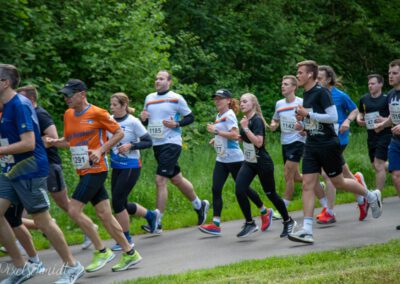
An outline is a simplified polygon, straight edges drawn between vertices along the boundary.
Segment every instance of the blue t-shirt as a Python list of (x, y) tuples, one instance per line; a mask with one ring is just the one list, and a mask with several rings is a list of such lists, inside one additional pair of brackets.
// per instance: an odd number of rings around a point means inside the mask
[(2, 172), (12, 180), (30, 179), (32, 178), (47, 177), (49, 172), (48, 161), (45, 148), (42, 141), (40, 133), (40, 129), (36, 113), (30, 101), (25, 97), (19, 94), (17, 94), (8, 102), (3, 107), (3, 112), (0, 125), (1, 143), (5, 145), (7, 144), (11, 145), (20, 141), (20, 135), (27, 132), (33, 131), (35, 136), (35, 149), (28, 152), (6, 156), (6, 159), (2, 159)]
[[(329, 91), (331, 91), (331, 95), (335, 105), (336, 105), (338, 116), (338, 122), (339, 128), (346, 119), (348, 116), (348, 114), (357, 108), (356, 104), (352, 101), (348, 94), (347, 94), (340, 90), (334, 87)], [(349, 142), (349, 135), (350, 131), (349, 130), (341, 134), (339, 131), (338, 135), (340, 142), (341, 145), (347, 145)]]

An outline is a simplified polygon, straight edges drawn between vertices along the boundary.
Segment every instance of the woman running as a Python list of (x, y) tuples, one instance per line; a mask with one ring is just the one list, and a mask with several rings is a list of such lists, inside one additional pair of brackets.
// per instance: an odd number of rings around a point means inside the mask
[[(151, 137), (138, 119), (132, 115), (135, 110), (129, 107), (129, 97), (124, 93), (116, 93), (111, 96), (110, 103), (110, 108), (114, 118), (120, 125), (124, 132), (124, 137), (117, 145), (113, 147), (110, 154), (111, 158), (112, 176), (111, 182), (112, 200), (112, 205), (116, 218), (120, 224), (129, 243), (133, 244), (129, 229), (129, 215), (134, 215), (144, 217), (148, 223), (152, 233), (156, 230), (159, 217), (159, 212), (157, 209), (153, 211), (147, 209), (136, 203), (132, 203), (128, 202), (128, 196), (138, 180), (140, 175), (141, 163), (139, 150), (151, 147), (152, 143)], [(115, 244), (111, 249), (118, 252), (121, 248), (119, 244)]]
[(240, 103), (240, 108), (244, 115), (240, 123), (241, 127), (240, 131), (240, 135), (243, 142), (244, 155), (245, 161), (241, 167), (236, 180), (236, 195), (240, 206), (246, 221), (242, 229), (237, 235), (237, 237), (245, 237), (259, 230), (252, 217), (250, 204), (248, 198), (250, 197), (249, 186), (257, 174), (263, 189), (269, 199), (281, 215), (283, 219), (283, 230), (280, 237), (286, 237), (293, 229), (296, 223), (289, 215), (285, 205), (281, 197), (277, 194), (275, 189), (274, 170), (273, 162), (265, 148), (265, 129), (266, 123), (262, 115), (261, 108), (255, 95), (247, 93), (241, 96)]
[[(213, 97), (218, 113), (214, 124), (207, 124), (207, 130), (216, 136), (209, 142), (214, 146), (217, 156), (213, 173), (213, 182), (212, 186), (213, 200), (213, 210), (214, 214), (212, 223), (200, 226), (198, 227), (202, 232), (214, 235), (221, 235), (220, 218), (223, 205), (222, 194), (222, 190), (230, 173), (235, 180), (244, 160), (243, 152), (241, 150), (238, 142), (239, 132), (238, 122), (235, 113), (239, 112), (239, 103), (237, 99), (233, 99), (231, 93), (227, 90), (222, 89), (216, 92)], [(262, 224), (261, 231), (267, 230), (271, 223), (272, 211), (266, 208), (257, 194), (253, 189), (249, 188), (248, 193), (249, 197), (261, 211), (261, 216)]]

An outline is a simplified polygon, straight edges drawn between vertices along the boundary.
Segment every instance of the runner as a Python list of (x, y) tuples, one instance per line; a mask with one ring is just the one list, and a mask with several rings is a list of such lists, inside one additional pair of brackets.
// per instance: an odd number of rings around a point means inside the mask
[[(160, 221), (156, 233), (162, 233), (162, 227), (161, 221), (165, 210), (168, 197), (167, 183), (169, 179), (192, 204), (198, 216), (198, 225), (204, 224), (210, 203), (206, 200), (200, 200), (196, 194), (190, 181), (183, 177), (178, 162), (182, 147), (181, 127), (191, 124), (194, 120), (194, 116), (187, 104), (184, 98), (180, 95), (170, 90), (172, 82), (172, 76), (166, 71), (159, 71), (156, 77), (155, 84), (156, 92), (150, 94), (146, 97), (144, 109), (141, 114), (141, 119), (144, 124), (148, 126), (148, 131), (152, 138), (154, 154), (158, 164), (156, 175), (157, 199), (157, 208), (160, 212)], [(150, 231), (149, 226), (142, 226), (143, 230)]]
[[(343, 176), (347, 178), (351, 178), (356, 180), (366, 187), (363, 175), (359, 172), (353, 175), (343, 157), (343, 153), (349, 143), (350, 123), (356, 119), (358, 112), (356, 105), (347, 94), (336, 87), (341, 85), (332, 67), (327, 65), (320, 65), (318, 71), (317, 82), (325, 88), (329, 89), (338, 114), (338, 121), (334, 125), (335, 131), (339, 138), (342, 161)], [(336, 222), (336, 218), (333, 210), (334, 208), (336, 196), (336, 189), (323, 169), (322, 174), (326, 184), (326, 196), (323, 197), (321, 204), (323, 207), (321, 213), (316, 216), (317, 223), (322, 224), (331, 224)], [(359, 218), (360, 221), (364, 220), (367, 216), (368, 209), (367, 200), (362, 196), (358, 195), (356, 198), (360, 213)], [(325, 195), (325, 191), (321, 190), (322, 195)]]
[(382, 76), (378, 74), (372, 74), (368, 76), (368, 86), (369, 92), (362, 97), (359, 102), (359, 113), (357, 117), (357, 123), (361, 126), (367, 128), (367, 132), (368, 138), (367, 137), (368, 152), (371, 163), (375, 172), (375, 176), (376, 188), (382, 191), (384, 187), (386, 179), (386, 175), (388, 155), (388, 149), (392, 135), (391, 130), (391, 126), (386, 127), (381, 132), (376, 132), (374, 128), (376, 123), (382, 122), (388, 118), (389, 114), (389, 109), (386, 94), (382, 93), (382, 89), (384, 81)]
[[(207, 125), (207, 130), (216, 136), (209, 142), (214, 146), (217, 156), (214, 168), (212, 189), (213, 197), (213, 209), (214, 215), (211, 223), (198, 227), (202, 232), (214, 235), (221, 235), (220, 219), (223, 206), (222, 194), (222, 190), (227, 179), (230, 173), (235, 180), (244, 160), (244, 157), (237, 140), (239, 136), (238, 125), (235, 113), (239, 112), (239, 103), (237, 99), (233, 99), (229, 90), (221, 89), (216, 92), (213, 96), (216, 107), (219, 112), (214, 123)], [(263, 231), (267, 230), (271, 223), (272, 210), (265, 207), (258, 195), (252, 188), (248, 188), (249, 197), (260, 210), (261, 214), (261, 220), (262, 224), (261, 229)]]
[[(130, 228), (129, 215), (135, 215), (146, 219), (152, 232), (156, 231), (159, 214), (159, 210), (150, 211), (139, 204), (128, 202), (128, 197), (139, 178), (140, 174), (141, 166), (140, 154), (139, 150), (152, 147), (152, 141), (150, 136), (140, 121), (140, 120), (133, 116), (135, 109), (129, 107), (129, 97), (124, 93), (116, 93), (111, 96), (110, 103), (110, 108), (114, 118), (119, 124), (124, 132), (124, 138), (115, 145), (110, 152), (111, 157), (112, 177), (111, 181), (112, 201), (112, 205), (116, 219), (120, 224), (126, 238), (130, 244), (134, 244), (128, 228)], [(115, 244), (111, 249), (118, 252), (122, 249), (119, 244)]]
[(48, 162), (45, 150), (40, 134), (37, 116), (29, 100), (15, 91), (20, 81), (19, 73), (14, 65), (0, 64), (0, 99), (3, 104), (3, 112), (0, 125), (1, 141), (0, 152), (3, 174), (0, 175), (0, 241), (4, 246), (9, 254), (16, 269), (3, 283), (21, 283), (34, 276), (38, 271), (39, 266), (25, 261), (16, 245), (15, 236), (4, 216), (11, 203), (15, 206), (22, 205), (32, 217), (39, 229), (46, 234), (50, 242), (66, 265), (60, 278), (56, 283), (73, 283), (84, 274), (84, 268), (72, 255), (65, 240), (63, 233), (51, 217), (49, 213), (49, 201), (45, 189), (47, 185), (46, 180), (48, 173)]
[[(117, 122), (104, 110), (87, 102), (87, 87), (83, 81), (76, 79), (70, 79), (59, 92), (64, 95), (65, 100), (69, 108), (64, 115), (64, 137), (57, 139), (48, 137), (46, 141), (50, 146), (69, 148), (72, 156), (72, 162), (80, 178), (79, 182), (72, 196), (69, 206), (69, 215), (91, 239), (96, 250), (93, 257), (92, 263), (85, 268), (87, 272), (95, 272), (102, 268), (116, 256), (110, 249), (105, 247), (92, 221), (83, 211), (84, 207), (88, 202), (92, 203), (97, 215), (112, 238), (122, 247), (123, 253), (118, 263), (112, 267), (112, 271), (118, 271), (125, 270), (141, 261), (141, 256), (129, 243), (123, 233), (121, 226), (112, 214), (110, 203), (104, 184), (107, 177), (108, 165), (105, 154), (119, 141), (123, 138), (124, 134)], [(109, 131), (112, 135), (107, 142), (106, 131)]]
[[(387, 98), (388, 106), (390, 111), (390, 115), (388, 119), (384, 120), (383, 122), (377, 123), (375, 127), (376, 131), (383, 131), (386, 127), (391, 126), (392, 138), (389, 147), (388, 155), (389, 161), (389, 171), (392, 175), (393, 183), (396, 189), (399, 196), (400, 196), (400, 58), (392, 61), (389, 65), (389, 70), (388, 74), (390, 86), (394, 88), (388, 93)], [(400, 231), (400, 224), (395, 228)]]
[(245, 115), (240, 122), (241, 127), (240, 132), (240, 136), (243, 141), (244, 155), (245, 161), (240, 169), (236, 179), (236, 195), (243, 214), (246, 221), (242, 229), (237, 235), (238, 238), (246, 237), (258, 230), (258, 227), (252, 217), (250, 204), (248, 200), (250, 187), (252, 181), (256, 175), (258, 176), (262, 187), (268, 198), (279, 212), (283, 219), (283, 230), (280, 236), (282, 238), (287, 236), (293, 229), (296, 223), (288, 214), (286, 207), (281, 197), (277, 194), (275, 189), (274, 170), (273, 162), (265, 148), (265, 127), (266, 123), (262, 115), (261, 109), (257, 99), (253, 94), (247, 93), (241, 96), (240, 103), (240, 109)]
[(286, 187), (283, 200), (286, 207), (288, 207), (292, 198), (295, 187), (295, 182), (302, 182), (302, 177), (299, 170), (299, 163), (303, 155), (303, 152), (305, 140), (304, 132), (296, 130), (295, 126), (296, 124), (295, 110), (299, 104), (303, 104), (303, 100), (295, 95), (297, 87), (297, 80), (295, 76), (291, 75), (287, 75), (282, 77), (281, 91), (284, 98), (280, 100), (276, 103), (275, 110), (269, 129), (274, 132), (279, 126), (281, 130), (281, 136), (282, 152), (284, 164), (284, 174)]
[(338, 116), (336, 108), (332, 100), (329, 90), (316, 83), (318, 72), (318, 66), (315, 61), (302, 61), (296, 65), (298, 66), (297, 77), (300, 86), (304, 88), (303, 106), (299, 105), (297, 109), (297, 120), (303, 120), (307, 134), (302, 170), (303, 174), (303, 190), (302, 194), (304, 217), (303, 228), (293, 233), (289, 234), (289, 239), (296, 242), (314, 243), (312, 228), (313, 224), (315, 189), (318, 185), (321, 168), (325, 171), (335, 187), (366, 197), (372, 210), (372, 214), (374, 218), (379, 218), (382, 212), (381, 195), (379, 189), (371, 192), (355, 180), (343, 177), (342, 168), (342, 158), (340, 148), (339, 140), (335, 132), (333, 123), (337, 121)]

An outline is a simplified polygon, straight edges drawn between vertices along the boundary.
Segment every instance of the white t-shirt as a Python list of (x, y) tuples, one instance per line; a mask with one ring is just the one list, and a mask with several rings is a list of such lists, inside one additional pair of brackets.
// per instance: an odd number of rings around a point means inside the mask
[[(217, 157), (216, 159), (218, 162), (227, 163), (239, 162), (244, 160), (243, 152), (241, 150), (239, 144), (237, 140), (231, 140), (221, 136), (215, 134), (214, 143), (214, 147), (217, 153)], [(229, 132), (234, 128), (238, 129), (238, 124), (236, 116), (233, 110), (230, 109), (221, 115), (218, 114), (214, 123), (216, 129), (219, 131)]]
[(295, 111), (298, 105), (302, 105), (304, 100), (296, 96), (294, 101), (289, 103), (284, 99), (279, 100), (276, 104), (275, 111), (274, 116), (273, 114), (273, 119), (280, 122), (281, 134), (281, 144), (284, 145), (290, 144), (297, 141), (304, 143), (306, 138), (300, 135), (299, 132), (294, 129), (295, 123), (296, 122)]
[(182, 146), (181, 128), (170, 128), (163, 126), (162, 121), (172, 119), (176, 121), (180, 121), (182, 116), (186, 116), (191, 113), (191, 112), (184, 98), (180, 95), (170, 90), (167, 94), (159, 95), (156, 93), (152, 93), (147, 96), (145, 100), (145, 104), (144, 108), (149, 114), (148, 124), (147, 129), (152, 138), (154, 147), (155, 146), (171, 143)]
[[(122, 129), (124, 133), (124, 137), (112, 148), (110, 152), (111, 160), (111, 167), (116, 169), (133, 168), (141, 168), (140, 157), (140, 150), (131, 150), (122, 154), (118, 154), (118, 147), (124, 144), (131, 143), (131, 142), (136, 143), (140, 141), (140, 137), (144, 136), (147, 132), (145, 128), (142, 124), (139, 119), (129, 114), (123, 121), (118, 122)], [(113, 135), (108, 132), (107, 133), (108, 139)]]

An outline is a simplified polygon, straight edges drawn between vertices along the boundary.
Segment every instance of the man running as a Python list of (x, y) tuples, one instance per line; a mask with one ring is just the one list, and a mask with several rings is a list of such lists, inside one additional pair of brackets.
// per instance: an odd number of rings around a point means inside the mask
[(355, 180), (344, 177), (342, 171), (342, 159), (339, 140), (335, 132), (333, 123), (337, 122), (338, 115), (336, 108), (332, 100), (329, 90), (317, 84), (318, 66), (315, 61), (308, 60), (297, 64), (297, 77), (299, 86), (304, 88), (303, 105), (299, 105), (297, 109), (297, 119), (303, 121), (307, 136), (305, 147), (302, 170), (303, 174), (303, 190), (302, 194), (304, 217), (303, 228), (293, 233), (289, 234), (288, 238), (293, 241), (307, 243), (314, 243), (313, 234), (313, 222), (315, 194), (314, 190), (318, 185), (321, 172), (321, 168), (325, 171), (335, 187), (366, 197), (372, 210), (372, 214), (374, 218), (379, 218), (382, 212), (381, 195), (379, 189), (371, 192)]
[[(112, 267), (112, 271), (118, 271), (125, 270), (141, 261), (141, 256), (128, 242), (120, 225), (112, 214), (110, 202), (104, 183), (107, 177), (108, 167), (106, 153), (125, 136), (119, 125), (110, 115), (107, 111), (89, 103), (87, 99), (87, 88), (85, 83), (77, 79), (70, 79), (59, 92), (64, 95), (65, 100), (69, 108), (64, 115), (64, 137), (59, 139), (47, 138), (47, 142), (51, 146), (69, 148), (71, 152), (72, 162), (80, 178), (79, 182), (70, 202), (68, 210), (69, 215), (80, 227), (91, 240), (96, 250), (91, 264), (85, 268), (87, 272), (95, 272), (102, 268), (116, 256), (110, 249), (105, 247), (97, 231), (93, 222), (82, 210), (88, 202), (92, 203), (97, 215), (112, 238), (122, 247), (123, 253), (118, 263)], [(106, 131), (111, 133), (110, 137), (107, 142)]]
[(0, 154), (3, 172), (0, 176), (0, 241), (5, 247), (17, 269), (8, 278), (4, 283), (21, 283), (34, 276), (38, 268), (35, 264), (25, 261), (16, 245), (15, 236), (4, 216), (11, 203), (15, 206), (22, 205), (32, 217), (38, 227), (47, 237), (66, 265), (60, 278), (56, 283), (73, 283), (84, 274), (84, 268), (72, 255), (61, 230), (52, 219), (49, 213), (49, 201), (45, 189), (47, 185), (48, 163), (45, 149), (41, 137), (37, 116), (29, 100), (15, 91), (20, 81), (18, 70), (12, 65), (0, 64), (0, 99), (3, 104), (3, 112), (0, 127), (1, 138)]
[[(209, 202), (206, 200), (200, 200), (196, 194), (190, 181), (182, 175), (178, 162), (182, 147), (181, 127), (191, 124), (194, 120), (194, 116), (187, 104), (184, 98), (180, 95), (170, 90), (172, 82), (172, 76), (166, 71), (159, 71), (156, 77), (155, 84), (156, 92), (148, 95), (145, 100), (144, 109), (141, 114), (141, 119), (144, 124), (147, 125), (148, 131), (152, 138), (154, 154), (158, 164), (156, 174), (157, 202), (156, 206), (160, 213), (160, 222), (158, 226), (157, 232), (161, 234), (162, 230), (161, 220), (165, 211), (168, 196), (167, 183), (169, 179), (192, 204), (198, 216), (198, 225), (204, 224), (209, 207)], [(150, 231), (149, 226), (143, 226), (143, 230)]]

